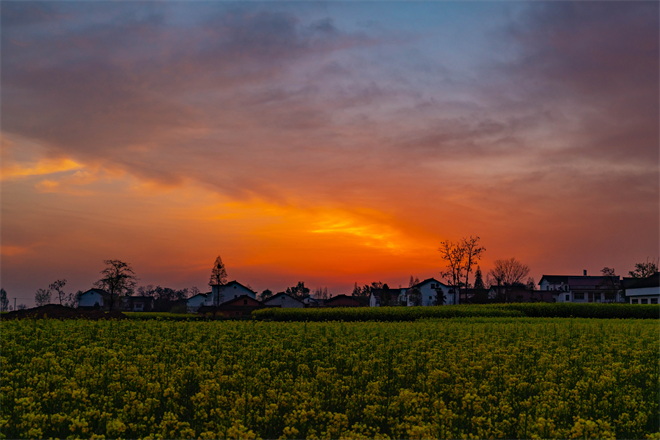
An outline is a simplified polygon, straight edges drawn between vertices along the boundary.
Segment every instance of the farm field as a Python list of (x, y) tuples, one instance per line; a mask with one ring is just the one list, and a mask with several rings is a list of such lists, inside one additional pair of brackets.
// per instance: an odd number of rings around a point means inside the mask
[(658, 401), (660, 341), (657, 320), (534, 318), (462, 318), (405, 322), (140, 321), (22, 320), (1, 322), (2, 348), (0, 355), (0, 437), (9, 438), (379, 438), (659, 438), (659, 405)]

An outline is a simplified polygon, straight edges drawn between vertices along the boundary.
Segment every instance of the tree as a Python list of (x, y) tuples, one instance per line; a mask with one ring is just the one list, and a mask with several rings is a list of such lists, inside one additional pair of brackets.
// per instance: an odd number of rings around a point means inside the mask
[(605, 299), (604, 297), (605, 302), (616, 302), (617, 299), (617, 295), (621, 289), (619, 278), (615, 273), (615, 268), (604, 267), (601, 271), (603, 277), (598, 287), (604, 291)]
[(441, 272), (441, 276), (446, 280), (454, 293), (458, 294), (457, 299), (460, 304), (460, 290), (463, 285), (467, 289), (469, 285), (469, 276), (473, 269), (473, 265), (481, 259), (483, 253), (486, 249), (479, 244), (480, 237), (471, 237), (464, 237), (455, 243), (449, 240), (443, 241), (438, 249), (441, 254), (441, 258), (445, 261), (446, 266), (446, 270)]
[(115, 299), (121, 296), (127, 296), (133, 293), (138, 280), (130, 264), (119, 260), (104, 260), (104, 264), (106, 264), (106, 268), (101, 271), (102, 278), (95, 283), (94, 286), (102, 289), (107, 292), (109, 301), (109, 310), (113, 309)]
[(313, 297), (316, 299), (320, 299), (325, 300), (330, 298), (327, 287), (323, 287), (323, 288), (320, 287), (314, 290)]
[(49, 285), (49, 290), (56, 292), (60, 305), (63, 305), (63, 301), (67, 300), (66, 299), (66, 294), (63, 290), (63, 288), (67, 281), (66, 279), (59, 279)]
[(38, 289), (35, 294), (35, 303), (37, 307), (42, 306), (49, 304), (50, 304), (51, 298), (51, 291), (47, 289)]
[(650, 261), (647, 257), (646, 263), (639, 263), (635, 264), (635, 271), (629, 271), (630, 277), (637, 278), (646, 278), (652, 275), (658, 271), (658, 260), (655, 259)]
[(408, 298), (410, 303), (414, 306), (421, 306), (422, 304), (422, 294), (419, 288), (415, 287), (411, 289), (410, 293), (408, 293)]
[(20, 305), (19, 303), (16, 309), (19, 310), (23, 310), (27, 309), (27, 306), (26, 305), (21, 303)]
[(509, 302), (509, 296), (512, 288), (516, 285), (522, 285), (522, 280), (528, 275), (530, 270), (529, 267), (516, 260), (514, 256), (510, 259), (504, 260), (495, 260), (493, 269), (490, 270), (490, 274), (497, 282), (498, 287), (500, 286), (504, 286), (504, 298), (505, 302)]
[(4, 288), (0, 288), (0, 311), (7, 311), (9, 307), (9, 301), (7, 297), (7, 293), (5, 289)]
[(260, 295), (260, 301), (264, 301), (269, 298), (273, 296), (273, 292), (269, 289), (265, 289)]
[(304, 282), (300, 281), (295, 287), (290, 287), (286, 289), (286, 293), (291, 296), (298, 299), (302, 299), (308, 296), (309, 296), (310, 289), (306, 287), (305, 288)]
[(223, 262), (220, 256), (218, 256), (215, 261), (212, 270), (209, 282), (209, 286), (221, 286), (227, 284), (227, 273)]
[(411, 275), (409, 282), (409, 286), (408, 287), (410, 288), (418, 284), (419, 284), (420, 280), (418, 279), (420, 278), (414, 277)]
[(477, 289), (486, 289), (483, 279), (482, 271), (478, 265), (475, 273), (475, 277), (474, 288)]
[(194, 286), (189, 289), (190, 294), (190, 297), (192, 297), (200, 294), (201, 293), (199, 289), (195, 286)]
[[(466, 291), (469, 287), (469, 276), (473, 269), (472, 269), (474, 264), (481, 259), (483, 253), (486, 249), (482, 246), (479, 245), (480, 237), (476, 236), (477, 237), (470, 236), (469, 238), (463, 237), (460, 244), (464, 247), (465, 263), (465, 283), (464, 283)], [(467, 298), (467, 291), (466, 296)]]
[(529, 277), (527, 280), (526, 285), (526, 289), (529, 290), (535, 290), (536, 286), (535, 281), (533, 277)]

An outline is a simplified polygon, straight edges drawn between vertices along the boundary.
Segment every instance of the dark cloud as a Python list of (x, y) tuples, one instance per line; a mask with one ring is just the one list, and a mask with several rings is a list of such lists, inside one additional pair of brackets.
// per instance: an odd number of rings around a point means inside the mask
[(655, 2), (554, 2), (530, 5), (523, 21), (510, 29), (510, 36), (521, 49), (521, 58), (504, 69), (506, 79), (515, 79), (516, 94), (527, 102), (534, 101), (558, 107), (580, 124), (580, 130), (569, 150), (561, 152), (558, 160), (575, 155), (615, 161), (658, 161), (659, 81), (659, 4)]

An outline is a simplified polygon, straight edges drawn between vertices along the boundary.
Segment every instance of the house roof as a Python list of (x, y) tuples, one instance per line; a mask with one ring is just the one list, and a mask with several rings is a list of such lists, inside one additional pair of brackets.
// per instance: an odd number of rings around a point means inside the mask
[(79, 296), (82, 296), (91, 293), (96, 293), (102, 295), (108, 295), (108, 293), (102, 289), (93, 288), (86, 291)]
[(274, 300), (274, 299), (279, 298), (285, 296), (290, 298), (301, 303), (304, 301), (287, 294), (284, 292), (280, 292), (270, 297), (263, 301), (264, 304), (268, 303)]
[(218, 307), (229, 306), (236, 302), (240, 302), (239, 301), (244, 299), (248, 299), (257, 303), (259, 304), (257, 305), (262, 305), (263, 303), (262, 302), (255, 299), (248, 295), (241, 295), (239, 296), (231, 299), (220, 304)]
[(235, 280), (234, 280), (220, 286), (225, 288), (235, 285), (240, 286), (256, 294), (257, 293), (253, 290)]
[(600, 284), (603, 280), (610, 278), (615, 281), (619, 281), (620, 277), (618, 276), (609, 277), (607, 276), (590, 276), (556, 275), (543, 275), (541, 279), (538, 284), (540, 285), (544, 279), (549, 283), (553, 284), (562, 283), (567, 284), (571, 286), (592, 286)]
[(445, 283), (443, 283), (432, 277), (424, 280), (408, 288), (411, 288), (418, 287), (431, 282), (442, 284), (443, 286), (448, 287)]
[(204, 293), (201, 293), (197, 294), (191, 297), (187, 298), (189, 300), (200, 296), (205, 298), (211, 293), (202, 294)]
[[(334, 296), (326, 300), (325, 299), (325, 304), (331, 303), (341, 299), (348, 299), (353, 300), (359, 303), (363, 303), (358, 298), (350, 295), (343, 294), (339, 294), (339, 295)], [(393, 290), (395, 289), (391, 289), (389, 290)]]
[(660, 273), (656, 271), (656, 273), (648, 277), (644, 278), (624, 278), (624, 280), (630, 280), (628, 286), (626, 286), (626, 289), (634, 289), (654, 287), (660, 287)]

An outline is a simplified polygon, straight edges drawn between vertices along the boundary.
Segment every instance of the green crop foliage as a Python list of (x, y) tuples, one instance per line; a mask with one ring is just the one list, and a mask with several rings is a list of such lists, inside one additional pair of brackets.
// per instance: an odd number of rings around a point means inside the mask
[(2, 333), (0, 405), (0, 435), (4, 438), (352, 438), (657, 438), (660, 409), (658, 403), (660, 341), (656, 320), (599, 320), (548, 318), (483, 318), (382, 322), (147, 321), (25, 320), (0, 322)]
[(260, 320), (285, 321), (412, 321), (431, 318), (490, 317), (572, 317), (608, 319), (612, 318), (631, 319), (660, 319), (660, 305), (601, 304), (595, 303), (586, 304), (566, 303), (512, 303), (508, 304), (470, 305), (437, 306), (431, 307), (362, 307), (340, 308), (270, 308), (252, 311), (253, 318)]

